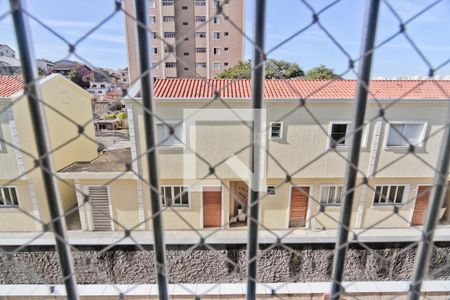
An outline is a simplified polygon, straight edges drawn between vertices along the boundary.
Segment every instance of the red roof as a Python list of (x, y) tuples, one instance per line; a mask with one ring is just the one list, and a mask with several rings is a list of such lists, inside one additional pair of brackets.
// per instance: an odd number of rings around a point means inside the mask
[[(176, 79), (157, 79), (154, 85), (154, 93), (156, 98), (184, 98), (188, 99), (203, 98), (213, 98), (216, 90), (220, 93), (221, 98), (249, 99), (251, 94), (251, 81), (244, 79), (235, 80), (225, 79), (210, 79), (178, 78)], [(356, 80), (294, 80), (266, 80), (264, 86), (264, 98), (269, 99), (297, 99), (301, 98), (312, 99), (353, 99), (355, 94)], [(450, 99), (450, 81), (446, 80), (372, 80), (370, 86), (370, 93), (369, 98), (386, 99)]]
[(0, 76), (0, 97), (8, 97), (21, 90), (23, 85), (22, 82), (22, 77), (20, 76)]

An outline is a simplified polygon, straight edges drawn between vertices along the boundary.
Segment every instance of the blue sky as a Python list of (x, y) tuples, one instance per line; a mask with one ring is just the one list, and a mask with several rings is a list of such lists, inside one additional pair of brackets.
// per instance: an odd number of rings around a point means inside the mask
[[(114, 1), (110, 0), (35, 0), (27, 2), (29, 12), (71, 42), (76, 41), (98, 23), (114, 11)], [(268, 57), (296, 62), (305, 70), (321, 64), (334, 68), (336, 72), (341, 73), (347, 69), (348, 59), (316, 24), (304, 32), (270, 53)], [(433, 66), (437, 66), (450, 58), (450, 1), (444, 0), (408, 25), (407, 32)], [(77, 53), (95, 66), (116, 68), (126, 66), (127, 62), (124, 32), (124, 16), (119, 12), (78, 46)], [(359, 52), (365, 0), (343, 0), (320, 15), (320, 21), (351, 57), (356, 58)], [(311, 11), (299, 0), (267, 0), (266, 50), (272, 49), (300, 29), (308, 25), (311, 20)], [(397, 76), (418, 75), (425, 76), (428, 72), (428, 67), (407, 41), (401, 34), (376, 51), (374, 58), (373, 76)], [(43, 57), (53, 60), (61, 59), (67, 57), (67, 45), (35, 22), (31, 21), (36, 57)], [(377, 36), (378, 44), (397, 32), (399, 27), (399, 22), (386, 6), (382, 3)], [(388, 0), (403, 20), (407, 20), (434, 1), (426, 0)], [(12, 27), (8, 17), (0, 21), (0, 43), (10, 44), (16, 49)], [(245, 30), (248, 36), (253, 36), (253, 10), (254, 0), (247, 0)], [(308, 0), (315, 10), (319, 10), (334, 1), (316, 0)], [(0, 16), (8, 10), (8, 1), (0, 0)], [(436, 73), (440, 75), (450, 75), (450, 63)], [(252, 54), (251, 42), (246, 44), (246, 58), (250, 58)]]

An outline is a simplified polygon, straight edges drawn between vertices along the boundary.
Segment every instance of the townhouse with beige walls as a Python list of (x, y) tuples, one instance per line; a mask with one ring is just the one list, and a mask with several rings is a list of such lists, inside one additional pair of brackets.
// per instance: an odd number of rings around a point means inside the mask
[[(250, 80), (186, 79), (161, 79), (154, 82), (154, 97), (156, 113), (160, 187), (165, 229), (241, 228), (246, 226), (249, 189), (247, 168), (250, 164), (251, 84)], [(264, 97), (265, 135), (267, 154), (264, 158), (266, 185), (260, 201), (260, 222), (269, 229), (300, 228), (318, 230), (337, 228), (337, 223), (347, 162), (355, 84), (354, 80), (322, 81), (296, 80), (266, 80)], [(359, 167), (358, 185), (356, 189), (351, 225), (355, 228), (382, 227), (391, 228), (423, 225), (429, 192), (435, 172), (431, 166), (436, 165), (444, 128), (448, 121), (450, 81), (408, 81), (372, 80)], [(151, 216), (142, 103), (139, 84), (128, 90), (131, 98), (123, 100), (128, 110), (131, 148), (113, 151), (91, 162), (75, 163), (59, 172), (60, 176), (72, 181), (77, 186), (82, 230), (151, 230)], [(440, 225), (445, 226), (450, 223), (450, 194), (446, 199), (440, 215)], [(82, 193), (90, 194), (91, 205), (82, 205), (86, 199)]]
[[(37, 154), (36, 141), (34, 137), (27, 100), (23, 92), (22, 77), (0, 76), (0, 231), (42, 231), (42, 223), (49, 223), (49, 216), (41, 173), (39, 169), (35, 169)], [(73, 162), (91, 160), (97, 156), (94, 128), (92, 124), (91, 95), (66, 78), (56, 73), (39, 80), (46, 119), (46, 124), (53, 152), (51, 155), (55, 168), (59, 169)], [(77, 203), (71, 186), (58, 181), (61, 202), (64, 212), (69, 212)], [(68, 218), (79, 218), (76, 209)], [(86, 125), (82, 127), (75, 124)], [(78, 135), (82, 131), (84, 135)]]
[[(165, 230), (246, 227), (249, 189), (248, 170), (251, 147), (251, 84), (249, 80), (160, 79), (154, 83), (158, 164)], [(263, 115), (267, 128), (263, 134), (267, 153), (263, 158), (265, 184), (260, 201), (260, 222), (268, 228), (277, 229), (300, 228), (310, 230), (336, 229), (347, 160), (355, 81), (266, 80)], [(371, 82), (371, 89), (363, 135), (363, 139), (351, 226), (355, 228), (381, 227), (390, 228), (420, 226), (424, 221), (425, 211), (444, 128), (448, 122), (450, 81), (404, 81), (376, 80)], [(147, 166), (142, 103), (139, 84), (129, 90), (130, 98), (123, 100), (128, 112), (131, 147), (112, 150), (97, 156), (93, 125), (89, 121), (92, 117), (88, 95), (60, 76), (53, 75), (41, 81), (44, 101), (49, 101), (78, 124), (84, 124), (84, 136), (76, 138), (80, 129), (68, 120), (50, 111), (46, 111), (53, 150), (57, 148), (53, 156), (60, 184), (61, 199), (65, 212), (77, 205), (74, 229), (86, 231), (133, 230), (151, 230), (150, 195)], [(2, 231), (40, 231), (40, 224), (25, 214), (48, 221), (41, 179), (36, 171), (27, 173), (33, 166), (33, 160), (8, 144), (31, 150), (34, 146), (29, 121), (20, 119), (27, 115), (25, 103), (15, 91), (1, 101), (4, 106), (15, 100), (9, 114), (2, 114), (2, 134), (6, 151), (0, 155), (2, 162), (2, 197), (9, 200), (0, 209)], [(441, 210), (440, 225), (445, 227), (450, 223), (449, 194)], [(13, 191), (6, 183), (16, 178)]]

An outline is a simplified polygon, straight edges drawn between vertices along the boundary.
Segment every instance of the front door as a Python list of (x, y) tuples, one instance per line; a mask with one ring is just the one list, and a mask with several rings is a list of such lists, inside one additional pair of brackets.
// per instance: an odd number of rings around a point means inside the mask
[(309, 187), (291, 187), (291, 194), (289, 222), (289, 227), (304, 227), (306, 224), (306, 220), (308, 201), (309, 191)]
[(419, 186), (416, 200), (411, 225), (420, 225), (424, 224), (426, 214), (426, 210), (431, 189), (431, 186)]
[(221, 209), (222, 211), (221, 202), (221, 188), (217, 188), (213, 189), (203, 189), (203, 228), (212, 227), (220, 227), (222, 223), (221, 216)]

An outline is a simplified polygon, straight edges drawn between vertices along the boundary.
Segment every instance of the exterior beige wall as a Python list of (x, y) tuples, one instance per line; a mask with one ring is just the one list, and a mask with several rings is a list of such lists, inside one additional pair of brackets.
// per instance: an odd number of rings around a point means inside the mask
[[(109, 192), (111, 212), (111, 217), (116, 221), (113, 226), (113, 230), (120, 231), (133, 228), (139, 224), (137, 198), (137, 194), (136, 181), (132, 180), (125, 180), (119, 179), (109, 182), (111, 180), (94, 180), (83, 179), (79, 181), (80, 183), (80, 190), (87, 194), (88, 192), (87, 188), (90, 186), (98, 186), (107, 185)], [(87, 223), (87, 229), (92, 230), (92, 213), (90, 205), (86, 205), (85, 208), (80, 211)]]
[(29, 189), (27, 180), (18, 180), (11, 184), (7, 181), (1, 180), (0, 185), (4, 185), (13, 186), (16, 188), (19, 204), (20, 209), (12, 207), (6, 207), (0, 208), (0, 230), (8, 232), (9, 231), (37, 231), (41, 228), (33, 218), (34, 216), (30, 192)]
[[(94, 124), (87, 122), (92, 119), (91, 102), (91, 95), (86, 92), (67, 79), (60, 75), (51, 75), (40, 81), (40, 85), (42, 93), (42, 99), (47, 105), (44, 109), (50, 141), (50, 148), (54, 151), (51, 156), (56, 171), (76, 161), (90, 161), (97, 156), (97, 145), (85, 137), (76, 138), (78, 134), (78, 128), (74, 124), (48, 107), (49, 106), (70, 118), (78, 124), (87, 124), (83, 132), (90, 138), (95, 141)], [(24, 171), (32, 170), (35, 166), (34, 159), (28, 155), (37, 156), (37, 149), (27, 101), (25, 97), (16, 97), (12, 109), (17, 129), (17, 134), (21, 149), (25, 150), (29, 155), (23, 154)], [(40, 169), (35, 169), (26, 175), (26, 179), (33, 183), (40, 216), (43, 222), (49, 222), (49, 215), (42, 177)], [(33, 231), (38, 230), (34, 222), (26, 221), (16, 217), (17, 213), (7, 208), (0, 208), (1, 219), (0, 217), (0, 228), (18, 228), (25, 231)], [(16, 155), (9, 146), (5, 155), (0, 154), (0, 164), (4, 158), (9, 161), (5, 165), (11, 179), (18, 171)], [(62, 184), (58, 183), (60, 187), (61, 205), (64, 211), (76, 204), (73, 192)], [(32, 206), (28, 184), (21, 183), (20, 190), (20, 208), (29, 210)], [(0, 117), (2, 129), (6, 139), (11, 139), (11, 134), (5, 124), (4, 115)], [(23, 181), (16, 181), (11, 185), (15, 185)], [(3, 177), (3, 163), (0, 173)], [(12, 170), (14, 164), (17, 166)]]
[(16, 151), (14, 147), (10, 146), (15, 144), (13, 140), (7, 108), (8, 104), (6, 100), (4, 102), (0, 98), (0, 138), (6, 142), (0, 141), (1, 150), (0, 151), (0, 179), (13, 179), (19, 176), (18, 162), (17, 161)]

